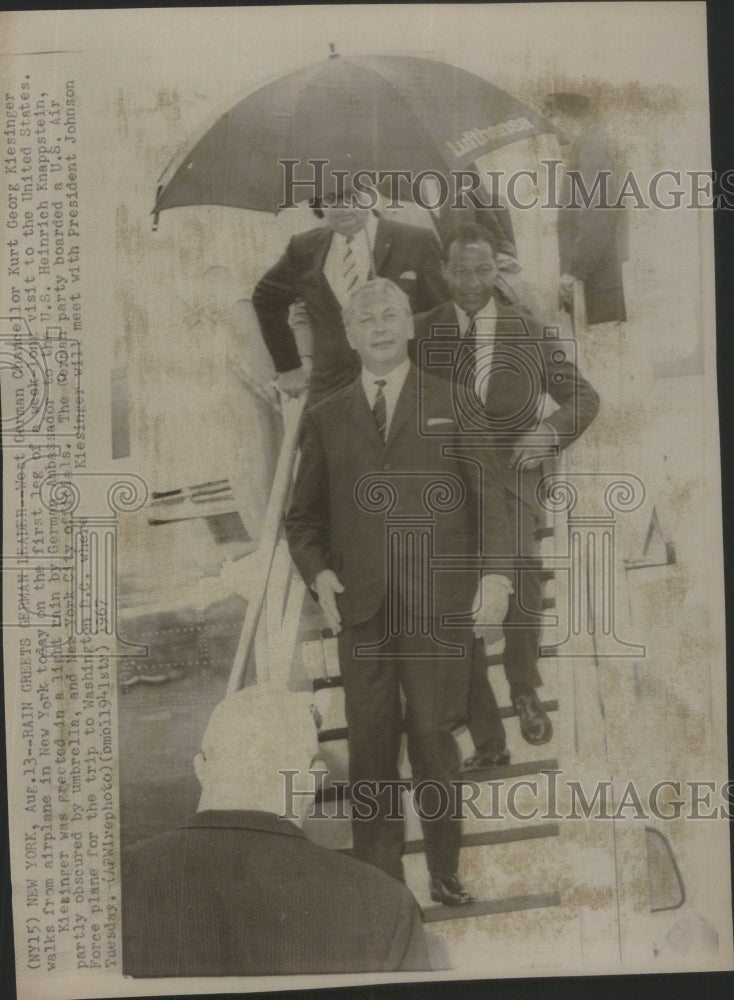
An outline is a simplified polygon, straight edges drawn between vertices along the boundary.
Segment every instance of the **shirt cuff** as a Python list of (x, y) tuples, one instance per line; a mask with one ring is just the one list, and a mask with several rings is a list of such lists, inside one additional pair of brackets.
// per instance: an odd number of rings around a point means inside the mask
[(549, 433), (553, 435), (553, 441), (552, 443), (554, 447), (558, 446), (560, 441), (560, 435), (552, 423), (548, 420), (543, 420), (539, 428), (543, 433)]

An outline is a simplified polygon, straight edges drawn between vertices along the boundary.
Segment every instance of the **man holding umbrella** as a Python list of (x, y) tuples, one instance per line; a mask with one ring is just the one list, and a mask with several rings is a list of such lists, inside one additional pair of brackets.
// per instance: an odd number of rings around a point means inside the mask
[[(448, 290), (441, 274), (439, 244), (431, 230), (390, 220), (359, 204), (359, 196), (349, 187), (339, 193), (333, 188), (313, 204), (315, 213), (327, 224), (293, 236), (280, 260), (259, 280), (252, 297), (264, 339), (279, 375), (278, 385), (287, 395), (300, 395), (310, 384), (309, 399), (310, 404), (351, 383), (360, 371), (357, 354), (348, 344), (341, 313), (353, 289), (364, 281), (378, 276), (390, 279), (407, 295), (414, 314), (435, 307), (448, 297)], [(301, 353), (289, 319), (289, 308), (298, 301), (312, 334), (312, 351)]]

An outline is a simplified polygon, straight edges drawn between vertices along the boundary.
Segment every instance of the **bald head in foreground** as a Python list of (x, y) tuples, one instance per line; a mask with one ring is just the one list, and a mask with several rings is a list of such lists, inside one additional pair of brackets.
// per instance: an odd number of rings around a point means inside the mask
[(284, 771), (294, 772), (292, 790), (314, 789), (309, 767), (317, 751), (316, 730), (308, 709), (308, 697), (261, 684), (233, 694), (214, 709), (193, 765), (203, 789), (198, 811), (187, 826), (141, 842), (122, 853), (123, 973), (137, 977), (269, 975), (430, 969), (419, 907), (406, 888), (375, 868), (311, 843), (296, 824), (279, 816), (291, 809), (291, 801), (309, 804), (306, 796), (287, 798)]

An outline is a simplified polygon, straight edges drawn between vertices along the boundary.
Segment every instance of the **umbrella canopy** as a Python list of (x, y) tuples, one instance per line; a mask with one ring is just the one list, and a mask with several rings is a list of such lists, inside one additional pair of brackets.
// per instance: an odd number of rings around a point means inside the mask
[(275, 212), (283, 201), (285, 173), (278, 160), (300, 160), (295, 178), (313, 178), (308, 160), (328, 160), (326, 171), (335, 168), (410, 171), (413, 177), (426, 170), (441, 172), (464, 168), (493, 149), (540, 132), (554, 131), (554, 126), (530, 107), (478, 76), (438, 60), (394, 55), (343, 57), (333, 55), (322, 63), (285, 74), (249, 92), (213, 121), (207, 122), (182, 148), (160, 177), (154, 213), (177, 206), (200, 204), (220, 205)]

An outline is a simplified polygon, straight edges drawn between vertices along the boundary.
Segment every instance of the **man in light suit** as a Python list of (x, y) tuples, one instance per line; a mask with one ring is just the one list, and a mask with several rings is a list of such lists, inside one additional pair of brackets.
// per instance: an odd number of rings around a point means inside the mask
[[(143, 841), (122, 852), (123, 973), (137, 977), (266, 975), (430, 969), (420, 910), (408, 890), (372, 867), (311, 843), (290, 819), (300, 803), (302, 817), (313, 800), (313, 775), (309, 769), (317, 751), (316, 730), (304, 697), (261, 682), (232, 695), (214, 709), (193, 765), (203, 789), (198, 811), (185, 827)], [(288, 773), (292, 796), (282, 772)]]
[[(552, 725), (535, 692), (542, 682), (537, 666), (542, 589), (536, 530), (542, 524), (538, 491), (544, 459), (551, 459), (578, 437), (595, 417), (600, 403), (596, 392), (580, 374), (568, 352), (568, 343), (545, 337), (542, 325), (530, 314), (501, 300), (495, 290), (497, 268), (491, 240), (485, 227), (470, 223), (459, 227), (445, 245), (443, 272), (452, 298), (434, 310), (415, 318), (415, 357), (427, 371), (453, 381), (455, 396), (465, 415), (463, 423), (495, 445), (499, 454), (502, 491), (512, 532), (511, 556), (522, 557), (524, 568), (517, 573), (504, 630), (505, 645), (503, 663), (524, 738), (533, 745), (547, 743), (552, 735)], [(469, 766), (490, 766), (509, 761), (503, 731), (487, 676), (486, 659), (475, 656), (469, 704), (469, 727), (478, 753), (465, 762)], [(557, 408), (548, 418), (540, 419), (546, 393), (552, 398)]]
[[(448, 293), (441, 274), (439, 243), (430, 230), (389, 220), (368, 209), (359, 206), (354, 192), (348, 186), (342, 196), (330, 191), (315, 207), (316, 213), (325, 218), (327, 225), (293, 236), (280, 260), (259, 280), (252, 297), (263, 337), (279, 374), (278, 385), (287, 395), (299, 395), (309, 386), (310, 404), (351, 383), (359, 372), (358, 354), (348, 345), (341, 314), (353, 287), (375, 276), (387, 277), (407, 294), (413, 313), (428, 309), (444, 300)], [(297, 301), (303, 304), (313, 337), (313, 357), (301, 356), (289, 319), (289, 307)]]
[[(480, 463), (461, 461), (451, 449), (458, 432), (449, 383), (419, 374), (408, 358), (407, 345), (414, 332), (409, 300), (395, 285), (378, 278), (354, 290), (345, 317), (347, 337), (363, 363), (360, 378), (307, 412), (301, 463), (286, 526), (291, 555), (306, 583), (315, 590), (328, 621), (339, 636), (339, 656), (347, 715), (354, 854), (402, 880), (403, 825), (390, 804), (395, 786), (378, 790), (369, 817), (356, 804), (355, 786), (362, 782), (396, 782), (402, 728), (401, 687), (406, 699), (405, 724), (414, 788), (426, 783), (416, 807), (422, 819), (432, 899), (447, 905), (463, 905), (473, 900), (458, 878), (461, 825), (456, 815), (459, 756), (452, 730), (465, 721), (471, 647), (475, 636), (471, 608), (477, 607), (477, 624), (500, 624), (506, 612), (510, 585), (506, 570), (488, 568), (479, 576), (476, 558), (506, 551), (508, 526), (496, 458), (487, 448)], [(432, 559), (441, 558), (442, 570), (435, 571)]]

